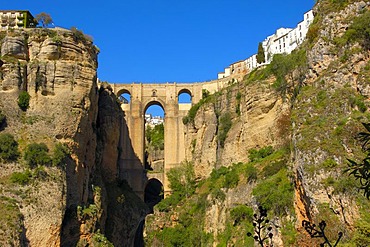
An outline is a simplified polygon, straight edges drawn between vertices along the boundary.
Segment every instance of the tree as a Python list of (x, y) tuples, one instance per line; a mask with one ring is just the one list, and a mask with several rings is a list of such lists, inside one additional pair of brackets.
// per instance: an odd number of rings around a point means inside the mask
[(18, 106), (24, 111), (26, 111), (29, 107), (30, 96), (28, 92), (26, 91), (21, 91), (18, 97)]
[(4, 134), (0, 134), (0, 160), (5, 161), (3, 162), (8, 162), (17, 160), (18, 156), (19, 156), (18, 145), (14, 138), (11, 134), (6, 133)]
[(257, 63), (262, 64), (260, 63), (264, 63), (266, 62), (265, 60), (265, 56), (264, 49), (261, 42), (260, 42), (258, 46), (258, 51), (256, 59), (257, 57)]
[(48, 149), (46, 145), (47, 144), (42, 143), (38, 144), (39, 143), (33, 143), (28, 145), (27, 146), (24, 154), (24, 158), (30, 168), (34, 168), (38, 165), (48, 165), (51, 161), (51, 159), (48, 153)]
[(37, 22), (41, 23), (42, 27), (47, 27), (48, 25), (53, 23), (53, 21), (51, 17), (48, 13), (42, 12), (41, 13), (36, 15), (35, 20), (36, 18)]

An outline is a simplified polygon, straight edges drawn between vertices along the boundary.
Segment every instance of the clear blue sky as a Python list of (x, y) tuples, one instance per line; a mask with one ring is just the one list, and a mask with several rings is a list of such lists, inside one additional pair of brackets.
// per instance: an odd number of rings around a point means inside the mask
[(269, 0), (250, 1), (246, 0), (189, 0), (185, 1), (171, 0), (148, 0), (94, 1), (78, 0), (48, 1), (34, 0), (30, 1), (20, 0), (9, 0), (3, 2), (1, 8), (5, 10), (16, 9), (29, 10), (34, 16), (41, 12), (49, 13), (54, 21), (55, 25), (67, 28), (74, 27), (93, 37), (95, 43), (100, 49), (98, 75), (100, 80), (117, 83), (146, 82), (196, 82), (217, 79), (217, 73), (223, 71), (229, 64), (247, 58), (257, 52), (258, 43), (262, 41), (281, 27), (294, 27), (299, 21), (303, 20), (303, 14), (314, 6), (315, 0), (303, 0), (299, 1), (287, 0), (283, 1)]

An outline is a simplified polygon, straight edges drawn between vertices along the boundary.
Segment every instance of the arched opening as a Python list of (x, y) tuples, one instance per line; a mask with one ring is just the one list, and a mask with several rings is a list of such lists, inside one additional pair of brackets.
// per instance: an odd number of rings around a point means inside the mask
[(186, 111), (190, 110), (192, 103), (192, 96), (191, 92), (187, 89), (183, 89), (179, 91), (178, 96), (178, 102), (179, 110), (182, 111)]
[(164, 199), (163, 186), (163, 184), (157, 179), (153, 178), (149, 180), (145, 188), (144, 198), (144, 202), (147, 204), (151, 211), (152, 213), (153, 211), (153, 207), (157, 204), (162, 200)]
[(146, 106), (144, 119), (145, 129), (144, 137), (145, 149), (144, 151), (145, 155), (145, 168), (148, 172), (155, 173), (163, 173), (164, 167), (164, 148), (165, 150), (164, 142), (165, 144), (164, 137), (165, 115), (163, 106), (158, 102), (151, 102)]
[(130, 104), (131, 99), (131, 95), (129, 91), (125, 90), (121, 90), (123, 91), (120, 91), (118, 95), (118, 99), (121, 103), (122, 104)]
[(179, 91), (178, 98), (178, 103), (181, 104), (191, 104), (192, 102), (192, 97), (191, 92), (187, 89), (183, 89)]

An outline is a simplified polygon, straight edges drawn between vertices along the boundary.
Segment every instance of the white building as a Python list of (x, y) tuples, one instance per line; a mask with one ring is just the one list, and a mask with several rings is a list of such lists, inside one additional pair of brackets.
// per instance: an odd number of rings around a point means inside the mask
[(160, 116), (153, 116), (150, 114), (145, 114), (145, 123), (150, 126), (153, 127), (156, 125), (158, 125), (164, 123), (164, 119)]
[(299, 22), (295, 28), (279, 28), (274, 34), (267, 37), (262, 43), (264, 49), (265, 55), (265, 64), (257, 64), (256, 54), (252, 56), (245, 60), (248, 68), (251, 70), (256, 68), (259, 66), (271, 63), (272, 59), (275, 54), (289, 54), (299, 46), (304, 41), (308, 31), (309, 27), (312, 22), (314, 18), (313, 12), (314, 11), (310, 10), (305, 13), (303, 21)]
[[(304, 15), (303, 21), (299, 22), (295, 28), (279, 28), (274, 34), (269, 36), (262, 42), (262, 46), (264, 50), (265, 56), (265, 63), (257, 64), (257, 53), (244, 60), (245, 67), (249, 72), (258, 67), (264, 65), (271, 63), (272, 59), (275, 54), (289, 54), (299, 46), (304, 40), (308, 31), (309, 27), (312, 22), (314, 18), (313, 11), (309, 9)], [(218, 73), (218, 79), (230, 76), (233, 72), (230, 72), (232, 65), (227, 68), (225, 68), (225, 72)]]
[(1, 29), (7, 29), (12, 28), (16, 29), (21, 28), (27, 28), (36, 27), (38, 23), (37, 22), (30, 12), (26, 10), (0, 10), (0, 23)]

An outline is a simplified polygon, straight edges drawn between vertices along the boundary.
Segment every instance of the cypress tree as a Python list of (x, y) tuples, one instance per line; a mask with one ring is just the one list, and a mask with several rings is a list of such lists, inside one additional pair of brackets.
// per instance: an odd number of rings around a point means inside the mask
[(263, 47), (261, 41), (258, 46), (257, 61), (257, 63), (265, 63), (265, 56)]

